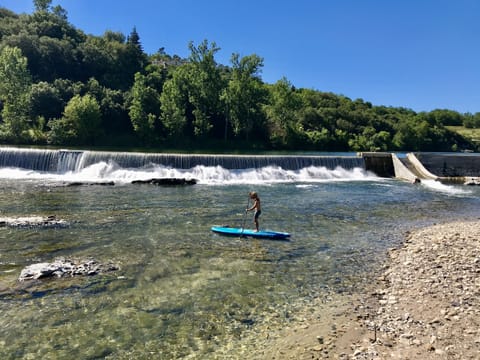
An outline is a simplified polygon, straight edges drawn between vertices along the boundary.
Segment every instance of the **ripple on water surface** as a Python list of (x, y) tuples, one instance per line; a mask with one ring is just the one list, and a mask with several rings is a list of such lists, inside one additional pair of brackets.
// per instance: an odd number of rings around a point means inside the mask
[[(456, 217), (479, 215), (478, 190), (460, 196), (436, 189), (384, 180), (350, 182), (298, 183), (217, 186), (202, 184), (186, 188), (169, 188), (127, 185), (110, 187), (93, 186), (76, 188), (52, 186), (24, 181), (9, 182), (0, 194), (0, 204), (6, 216), (55, 214), (68, 220), (71, 226), (60, 229), (0, 229), (0, 326), (3, 330), (0, 349), (2, 358), (169, 358), (192, 355), (202, 357), (236, 350), (232, 344), (239, 344), (253, 334), (261, 334), (266, 327), (279, 328), (296, 321), (322, 301), (358, 290), (384, 255), (386, 249), (400, 243), (403, 231), (409, 227)], [(57, 256), (92, 257), (101, 262), (115, 262), (121, 266), (118, 272), (91, 277), (51, 280), (21, 286), (15, 281), (22, 267), (33, 263), (53, 260)], [(283, 242), (222, 237), (209, 231), (211, 225), (253, 226), (251, 215), (243, 216), (250, 190), (257, 190), (262, 200), (261, 227), (292, 233), (291, 241)]]

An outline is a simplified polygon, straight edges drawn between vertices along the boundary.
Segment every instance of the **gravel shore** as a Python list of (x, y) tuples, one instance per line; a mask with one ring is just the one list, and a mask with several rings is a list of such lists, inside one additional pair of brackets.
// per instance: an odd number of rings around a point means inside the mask
[(352, 351), (347, 358), (360, 359), (480, 359), (480, 221), (473, 222), (457, 222), (431, 226), (408, 234), (402, 248), (390, 251), (390, 260), (368, 302), (357, 306), (359, 326), (367, 330), (363, 337), (352, 343)]
[(402, 247), (389, 251), (389, 257), (384, 267), (366, 293), (341, 298), (325, 303), (296, 326), (271, 335), (270, 341), (249, 356), (253, 359), (376, 359), (480, 359), (480, 221), (469, 221), (434, 225), (407, 233)]

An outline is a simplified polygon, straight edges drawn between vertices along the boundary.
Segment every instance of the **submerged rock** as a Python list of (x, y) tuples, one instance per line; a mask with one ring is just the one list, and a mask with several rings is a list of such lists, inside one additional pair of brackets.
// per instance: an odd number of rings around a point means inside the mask
[(193, 185), (197, 183), (196, 179), (174, 178), (152, 178), (154, 179), (140, 180), (136, 180), (132, 181), (132, 184), (143, 184), (162, 185)]
[(57, 278), (77, 276), (89, 276), (112, 271), (119, 270), (118, 266), (111, 264), (102, 264), (93, 259), (76, 260), (60, 258), (50, 263), (39, 263), (30, 265), (22, 270), (18, 280), (22, 282), (23, 281), (47, 278)]
[(66, 227), (70, 224), (68, 222), (62, 219), (57, 219), (56, 215), (52, 215), (47, 217), (36, 216), (24, 217), (8, 217), (0, 218), (0, 227), (17, 227), (21, 228), (38, 227), (45, 227), (49, 228), (62, 227)]
[(65, 184), (65, 186), (69, 187), (82, 186), (114, 186), (116, 182), (112, 181), (106, 181), (104, 182), (70, 182)]
[(472, 186), (472, 185), (476, 186), (480, 185), (480, 177), (468, 177), (470, 178), (465, 178), (465, 180), (464, 184), (467, 185)]

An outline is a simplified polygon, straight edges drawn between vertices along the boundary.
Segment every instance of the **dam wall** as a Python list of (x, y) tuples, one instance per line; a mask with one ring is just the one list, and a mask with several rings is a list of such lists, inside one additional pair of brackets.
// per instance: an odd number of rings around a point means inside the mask
[(447, 177), (451, 178), (456, 177), (480, 177), (480, 154), (447, 154), (425, 153), (417, 153), (415, 154), (418, 159), (428, 171), (440, 177)]
[(70, 150), (27, 149), (6, 147), (0, 147), (0, 167), (11, 167), (58, 173), (73, 172), (78, 171), (88, 166), (101, 162), (113, 162), (122, 168), (136, 168), (157, 165), (181, 169), (189, 169), (199, 165), (210, 166), (220, 166), (226, 169), (236, 169), (259, 168), (270, 166), (277, 166), (287, 170), (296, 170), (312, 166), (333, 169), (340, 167), (346, 169), (361, 168), (374, 173), (379, 177), (392, 178), (397, 178), (410, 181), (417, 179), (436, 179), (442, 181), (464, 178), (480, 178), (480, 154), (442, 153), (410, 153), (400, 159), (394, 154), (386, 152), (363, 152), (352, 156), (286, 155), (225, 155), (191, 154), (136, 153)]
[(375, 152), (363, 152), (358, 154), (364, 159), (365, 166), (365, 170), (370, 171), (374, 173), (380, 177), (395, 177), (395, 171), (392, 159), (392, 154), (383, 152), (379, 153)]
[(406, 159), (403, 161), (398, 158), (396, 154), (392, 154), (392, 158), (394, 169), (394, 174), (395, 178), (396, 178), (407, 181), (412, 183), (416, 182), (419, 177), (411, 165), (409, 161), (405, 161)]
[(104, 162), (111, 162), (123, 168), (138, 168), (154, 166), (161, 166), (179, 169), (189, 169), (199, 166), (215, 167), (219, 166), (226, 169), (239, 169), (260, 168), (270, 166), (277, 166), (287, 170), (297, 170), (310, 167), (323, 167), (333, 170), (339, 167), (344, 169), (365, 168), (363, 156), (320, 156), (298, 155), (225, 155), (203, 154), (184, 154), (150, 153), (89, 151), (26, 149), (6, 147), (0, 147), (0, 167), (8, 167), (58, 173), (75, 172), (97, 163)]

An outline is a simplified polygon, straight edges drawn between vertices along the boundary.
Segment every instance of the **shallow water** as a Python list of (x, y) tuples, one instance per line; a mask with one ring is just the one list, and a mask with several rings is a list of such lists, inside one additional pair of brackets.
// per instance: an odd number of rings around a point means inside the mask
[[(155, 174), (158, 168), (145, 170), (118, 169), (110, 164), (97, 164), (79, 174), (52, 174), (13, 169), (0, 169), (0, 199), (1, 217), (54, 214), (70, 223), (70, 227), (58, 229), (24, 229), (0, 228), (0, 329), (0, 356), (5, 359), (136, 358), (211, 358), (230, 341), (240, 341), (258, 326), (264, 326), (275, 311), (276, 322), (289, 321), (300, 305), (308, 307), (309, 301), (325, 292), (348, 293), (361, 288), (384, 257), (386, 249), (399, 244), (406, 229), (451, 219), (480, 216), (479, 189), (430, 183), (418, 185), (377, 178), (361, 171), (311, 169), (300, 172), (288, 172), (273, 168), (228, 171), (217, 168), (199, 168), (182, 172), (171, 168), (170, 173), (194, 175), (201, 180), (198, 185), (185, 187), (161, 187), (121, 183), (114, 186), (94, 186), (65, 187), (62, 182), (72, 178), (85, 178), (98, 180), (139, 177)], [(81, 258), (92, 257), (101, 262), (113, 262), (121, 266), (118, 272), (89, 277), (53, 280), (24, 284), (15, 282), (22, 268), (33, 263), (50, 261), (60, 256)], [(291, 232), (291, 242), (224, 237), (210, 232), (211, 225), (253, 226), (251, 216), (244, 216), (248, 192), (255, 189), (262, 199), (261, 228)]]

